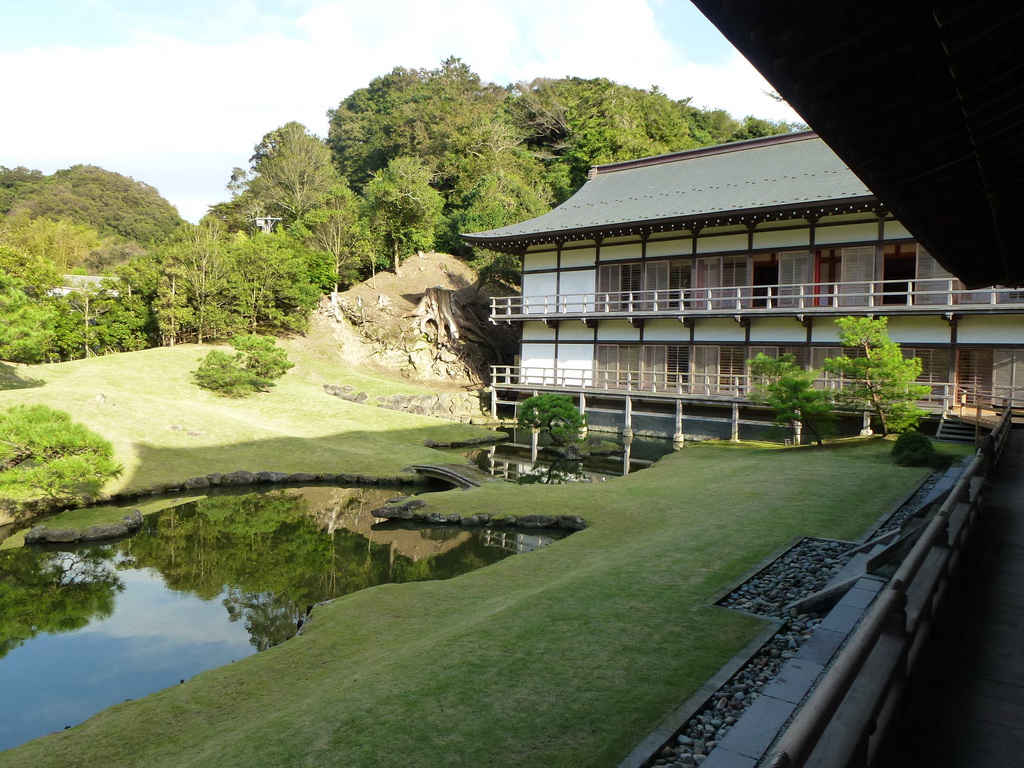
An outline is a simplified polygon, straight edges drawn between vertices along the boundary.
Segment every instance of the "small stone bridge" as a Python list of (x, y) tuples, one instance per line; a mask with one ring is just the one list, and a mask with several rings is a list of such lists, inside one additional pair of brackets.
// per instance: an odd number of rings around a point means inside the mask
[(472, 464), (444, 463), (446, 464), (421, 464), (411, 465), (411, 469), (420, 475), (444, 481), (463, 489), (479, 487), (485, 483), (501, 482), (500, 479), (492, 476)]

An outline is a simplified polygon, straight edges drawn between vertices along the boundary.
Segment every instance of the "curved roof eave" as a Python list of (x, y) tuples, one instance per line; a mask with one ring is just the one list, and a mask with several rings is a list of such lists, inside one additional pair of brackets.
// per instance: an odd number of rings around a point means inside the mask
[(502, 252), (523, 253), (533, 244), (559, 243), (627, 236), (633, 234), (648, 235), (658, 232), (668, 232), (761, 221), (788, 219), (824, 214), (829, 209), (837, 213), (843, 209), (847, 212), (881, 209), (881, 205), (875, 195), (865, 195), (855, 198), (808, 202), (776, 207), (726, 211), (695, 216), (628, 221), (571, 229), (554, 229), (504, 235), (501, 230), (460, 235), (464, 240), (471, 244)]

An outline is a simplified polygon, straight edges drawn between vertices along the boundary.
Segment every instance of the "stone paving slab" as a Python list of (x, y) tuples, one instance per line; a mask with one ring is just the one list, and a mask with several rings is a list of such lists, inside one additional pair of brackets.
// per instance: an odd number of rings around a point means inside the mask
[(855, 587), (848, 591), (840, 601), (839, 605), (849, 606), (853, 608), (862, 609), (866, 608), (874, 599), (877, 595), (877, 593)]
[(701, 764), (701, 768), (755, 768), (758, 761), (755, 759), (738, 753), (719, 745), (709, 754), (707, 759)]
[(823, 665), (827, 665), (837, 650), (847, 637), (846, 633), (823, 629), (819, 626), (802, 645), (794, 658)]
[(729, 750), (754, 759), (760, 759), (776, 738), (781, 728), (789, 718), (795, 709), (795, 704), (771, 697), (763, 695), (756, 700), (722, 741), (716, 749), (724, 747)]
[(823, 670), (825, 665), (802, 659), (793, 658), (784, 664), (772, 682), (765, 687), (762, 696), (767, 696), (795, 704), (799, 703), (808, 693)]
[(863, 609), (840, 604), (835, 606), (825, 619), (818, 626), (819, 628), (839, 632), (845, 634), (849, 634), (861, 618), (863, 614)]

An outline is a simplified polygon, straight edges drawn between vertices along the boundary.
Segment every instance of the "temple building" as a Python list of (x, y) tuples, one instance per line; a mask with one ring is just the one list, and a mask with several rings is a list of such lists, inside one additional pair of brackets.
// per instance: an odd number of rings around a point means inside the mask
[[(835, 153), (813, 132), (801, 132), (600, 166), (572, 198), (543, 216), (500, 229), (463, 235), (472, 245), (523, 257), (522, 294), (492, 300), (491, 321), (522, 324), (521, 348), (516, 364), (492, 369), (493, 405), (511, 404), (538, 391), (571, 394), (585, 411), (591, 427), (682, 438), (765, 436), (773, 413), (750, 402), (747, 361), (757, 355), (791, 353), (802, 365), (819, 370), (824, 359), (843, 354), (834, 319), (848, 315), (886, 316), (891, 338), (922, 363), (921, 381), (932, 387), (925, 402), (933, 429), (953, 433), (965, 410), (1024, 403), (1024, 291), (993, 286), (972, 290), (942, 268)], [(854, 434), (868, 425), (864, 418), (850, 414), (843, 430)], [(839, 386), (823, 378), (820, 386)]]

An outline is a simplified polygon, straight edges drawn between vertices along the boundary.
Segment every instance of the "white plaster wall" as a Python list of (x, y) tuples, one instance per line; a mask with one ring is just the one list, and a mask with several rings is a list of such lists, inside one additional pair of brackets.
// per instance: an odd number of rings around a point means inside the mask
[(591, 341), (594, 337), (594, 329), (588, 328), (581, 320), (563, 320), (559, 325), (559, 339), (571, 341), (584, 340)]
[(888, 320), (889, 334), (891, 339), (901, 344), (948, 344), (950, 340), (950, 326), (944, 318), (935, 316), (907, 317), (890, 316)]
[(844, 225), (827, 227), (818, 227), (815, 231), (815, 244), (819, 246), (836, 243), (877, 242), (878, 232), (878, 222), (874, 221), (869, 223)]
[(555, 366), (554, 344), (523, 343), (521, 353), (521, 383), (542, 386), (545, 382), (545, 376), (550, 377)]
[(750, 334), (751, 344), (768, 344), (772, 343), (785, 344), (802, 343), (806, 341), (806, 329), (794, 316), (785, 318), (756, 318), (751, 321)]
[(622, 320), (611, 320), (607, 321), (602, 321), (599, 325), (597, 333), (597, 341), (604, 342), (638, 341), (640, 337), (639, 329), (632, 326), (628, 321)]
[(596, 252), (596, 248), (584, 248), (580, 249), (563, 249), (561, 256), (561, 265), (563, 268), (581, 266), (593, 266), (595, 262)]
[(966, 344), (1009, 345), (1024, 347), (1024, 315), (999, 315), (977, 316), (966, 315), (961, 318), (958, 328), (958, 342)]
[(628, 243), (638, 243), (640, 239), (638, 234), (627, 234), (618, 236), (604, 238), (602, 242), (606, 245), (616, 245)]
[(913, 238), (913, 236), (902, 224), (897, 221), (887, 221), (884, 225), (884, 239), (888, 240)]
[(743, 342), (745, 338), (745, 330), (737, 321), (727, 318), (697, 319), (694, 329), (694, 343), (727, 342)]
[(692, 238), (682, 238), (684, 239), (662, 240), (664, 241), (649, 240), (646, 247), (646, 254), (648, 258), (657, 258), (673, 256), (687, 256), (692, 254)]
[(813, 321), (812, 334), (811, 338), (813, 343), (818, 344), (839, 345), (838, 330), (834, 323), (833, 318), (815, 318)]
[(555, 329), (549, 327), (543, 323), (538, 321), (528, 321), (523, 323), (522, 332), (523, 341), (553, 341), (555, 338)]
[(728, 252), (747, 251), (749, 242), (748, 237), (746, 233), (714, 236), (699, 237), (697, 240), (697, 252), (701, 254)]
[(522, 280), (522, 294), (524, 298), (548, 296), (553, 296), (556, 292), (556, 278), (555, 273), (524, 273)]
[(554, 251), (541, 251), (543, 252), (528, 253), (524, 255), (524, 271), (528, 272), (532, 270), (549, 269), (554, 269), (557, 265), (557, 253)]
[[(594, 294), (596, 290), (596, 270), (586, 270), (567, 272), (562, 272), (560, 276), (560, 294), (564, 296), (575, 294)], [(572, 310), (572, 306), (567, 308)]]
[(689, 343), (690, 330), (677, 320), (658, 320), (646, 322), (644, 330), (644, 341), (649, 342), (654, 341), (676, 343)]
[(594, 345), (567, 345), (559, 347), (559, 374), (560, 382), (566, 386), (589, 386), (592, 382), (592, 374), (594, 362)]
[(820, 219), (820, 223), (837, 223), (846, 222), (853, 223), (870, 221), (877, 224), (877, 218), (873, 213), (857, 212), (836, 214), (824, 216)]
[(809, 248), (810, 240), (810, 229), (801, 229), (799, 230), (777, 231), (759, 231), (755, 230), (753, 238), (754, 249), (763, 249), (776, 248), (780, 249), (801, 248)]
[(626, 259), (635, 259), (641, 257), (641, 243), (637, 241), (629, 244), (609, 245), (603, 245), (600, 250), (600, 258), (601, 262)]

